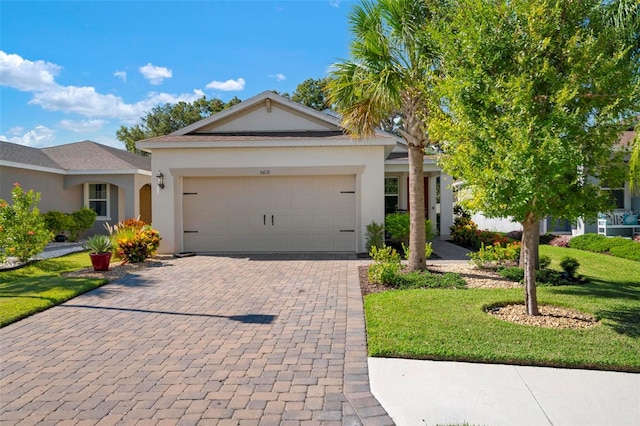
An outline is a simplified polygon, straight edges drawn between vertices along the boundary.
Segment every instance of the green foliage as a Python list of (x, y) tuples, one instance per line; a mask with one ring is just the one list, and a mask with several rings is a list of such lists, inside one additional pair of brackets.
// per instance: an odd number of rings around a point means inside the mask
[(520, 258), (521, 242), (514, 242), (504, 246), (499, 244), (486, 246), (482, 245), (480, 249), (476, 252), (470, 252), (468, 255), (473, 263), (480, 268), (496, 268), (508, 262), (515, 262)]
[(71, 213), (71, 220), (69, 224), (69, 230), (70, 234), (69, 241), (77, 241), (79, 237), (94, 225), (97, 215), (97, 214), (94, 210), (87, 207), (84, 207), (80, 209)]
[(627, 240), (627, 244), (613, 247), (610, 249), (610, 253), (614, 256), (631, 260), (640, 261), (640, 242), (628, 241)]
[(411, 271), (409, 272), (397, 272), (385, 283), (390, 286), (402, 290), (422, 288), (466, 288), (466, 283), (462, 277), (458, 274), (453, 273), (435, 274), (428, 271)]
[(366, 227), (366, 248), (367, 252), (371, 251), (372, 247), (380, 248), (384, 247), (384, 232), (385, 232), (383, 224), (379, 224), (373, 221), (368, 225)]
[(384, 246), (380, 248), (375, 246), (371, 248), (369, 253), (370, 257), (377, 263), (384, 263), (388, 262), (401, 264), (401, 258), (395, 249), (389, 246)]
[(138, 263), (143, 261), (154, 254), (159, 246), (161, 238), (157, 230), (155, 230), (149, 225), (145, 225), (144, 222), (134, 219), (128, 219), (112, 227), (108, 228), (115, 250), (116, 254), (119, 258), (131, 263)]
[(125, 144), (127, 151), (133, 152), (138, 154), (149, 155), (148, 153), (138, 150), (135, 145), (135, 142), (143, 139), (166, 135), (189, 125), (241, 102), (237, 97), (232, 98), (229, 102), (225, 103), (219, 99), (208, 99), (204, 96), (191, 103), (183, 102), (182, 101), (175, 104), (166, 104), (156, 106), (141, 119), (141, 123), (130, 127), (122, 126), (116, 131), (116, 138)]
[(584, 234), (572, 238), (569, 243), (569, 247), (582, 250), (601, 253), (609, 251), (613, 247), (625, 244), (630, 241), (620, 237), (611, 238), (598, 234)]
[(45, 222), (45, 225), (49, 231), (56, 235), (62, 234), (65, 231), (71, 229), (71, 216), (65, 213), (57, 211), (51, 210), (42, 215)]
[(545, 269), (549, 267), (551, 263), (551, 259), (549, 256), (545, 255), (540, 255), (539, 258), (539, 268), (541, 269)]
[(499, 275), (509, 280), (517, 282), (522, 282), (524, 278), (524, 269), (517, 267), (500, 267), (497, 271)]
[(463, 246), (473, 249), (479, 249), (484, 245), (500, 245), (505, 246), (512, 240), (503, 235), (495, 232), (480, 230), (478, 229), (477, 224), (467, 217), (462, 216), (454, 219), (454, 223), (450, 228), (451, 238), (457, 243)]
[[(407, 244), (409, 243), (410, 231), (410, 215), (407, 213), (393, 213), (385, 215), (385, 228), (393, 240), (400, 243)], [(425, 240), (432, 240), (434, 237), (434, 233), (432, 224), (430, 220), (426, 219), (425, 222)]]
[(12, 191), (13, 204), (9, 205), (5, 200), (0, 200), (0, 261), (4, 261), (7, 256), (17, 257), (19, 261), (26, 262), (36, 255), (42, 252), (54, 235), (47, 229), (43, 217), (39, 214), (38, 204), (40, 200), (40, 194), (31, 190), (25, 192), (16, 182)]
[(101, 254), (109, 252), (112, 248), (112, 244), (110, 236), (106, 235), (99, 234), (95, 234), (87, 239), (85, 244), (85, 248), (89, 249), (93, 253)]
[(386, 262), (381, 263), (375, 263), (369, 267), (367, 275), (368, 279), (371, 283), (384, 285), (391, 282), (399, 271), (401, 267), (400, 263)]
[(328, 78), (317, 79), (309, 78), (297, 86), (295, 91), (291, 97), (292, 101), (297, 102), (319, 111), (322, 111), (330, 107), (330, 105), (325, 93), (325, 88), (328, 82)]
[(560, 263), (560, 266), (563, 270), (568, 276), (570, 278), (576, 277), (576, 273), (579, 266), (579, 261), (572, 257), (567, 256), (562, 259)]
[[(429, 259), (433, 253), (432, 243), (430, 242), (429, 242), (425, 244), (425, 259)], [(404, 255), (404, 258), (408, 260), (410, 256), (410, 247), (402, 243), (402, 247)]]

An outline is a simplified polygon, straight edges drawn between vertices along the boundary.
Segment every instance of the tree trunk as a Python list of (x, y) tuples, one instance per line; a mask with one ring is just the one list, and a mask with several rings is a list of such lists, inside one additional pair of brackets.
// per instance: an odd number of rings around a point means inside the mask
[[(525, 260), (525, 250), (521, 250), (520, 255), (518, 267), (524, 268)], [(536, 250), (535, 253), (535, 262), (534, 260), (535, 269), (538, 270), (539, 268), (539, 250)], [(536, 226), (538, 226), (538, 246), (539, 244), (539, 232), (540, 222), (536, 222)], [(522, 241), (524, 245), (524, 233), (523, 235), (523, 239)]]
[(420, 270), (426, 268), (425, 247), (426, 242), (425, 233), (424, 183), (423, 162), (424, 149), (409, 142), (409, 195), (410, 217), (410, 255), (408, 265), (408, 270)]
[(527, 315), (539, 315), (537, 299), (535, 278), (537, 266), (539, 239), (539, 222), (529, 217), (522, 223), (523, 231), (521, 253), (521, 259), (523, 259), (525, 295), (525, 307)]

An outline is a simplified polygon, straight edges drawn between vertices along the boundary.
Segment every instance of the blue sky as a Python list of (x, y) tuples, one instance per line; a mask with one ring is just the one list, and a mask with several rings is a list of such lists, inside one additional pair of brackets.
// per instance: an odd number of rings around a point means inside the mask
[(325, 77), (331, 63), (348, 57), (349, 43), (348, 14), (354, 3), (336, 0), (276, 1), (20, 1), (1, 0), (0, 8), (0, 139), (35, 147), (51, 146), (88, 139), (108, 145), (123, 148), (114, 133), (122, 125), (131, 125), (156, 105), (183, 100), (190, 102), (204, 95), (226, 101), (236, 96), (243, 100), (270, 89), (291, 93), (304, 79)]

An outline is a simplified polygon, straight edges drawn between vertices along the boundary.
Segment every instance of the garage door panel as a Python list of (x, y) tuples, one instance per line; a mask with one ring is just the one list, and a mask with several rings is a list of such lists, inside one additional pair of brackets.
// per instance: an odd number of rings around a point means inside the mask
[(355, 251), (355, 233), (341, 233), (340, 229), (355, 230), (355, 193), (344, 193), (355, 189), (355, 176), (274, 176), (252, 177), (210, 177), (184, 178), (183, 184), (184, 192), (192, 192), (198, 195), (183, 195), (183, 230), (198, 230), (198, 234), (184, 234), (184, 251)]

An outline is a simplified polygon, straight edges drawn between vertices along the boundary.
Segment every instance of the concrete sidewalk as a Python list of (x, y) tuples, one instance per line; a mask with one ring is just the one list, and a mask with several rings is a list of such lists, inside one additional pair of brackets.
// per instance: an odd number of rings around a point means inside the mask
[(371, 390), (398, 426), (449, 424), (493, 425), (582, 425), (598, 425), (635, 426), (640, 425), (640, 374), (584, 370), (531, 367), (506, 365), (397, 359), (368, 358)]

